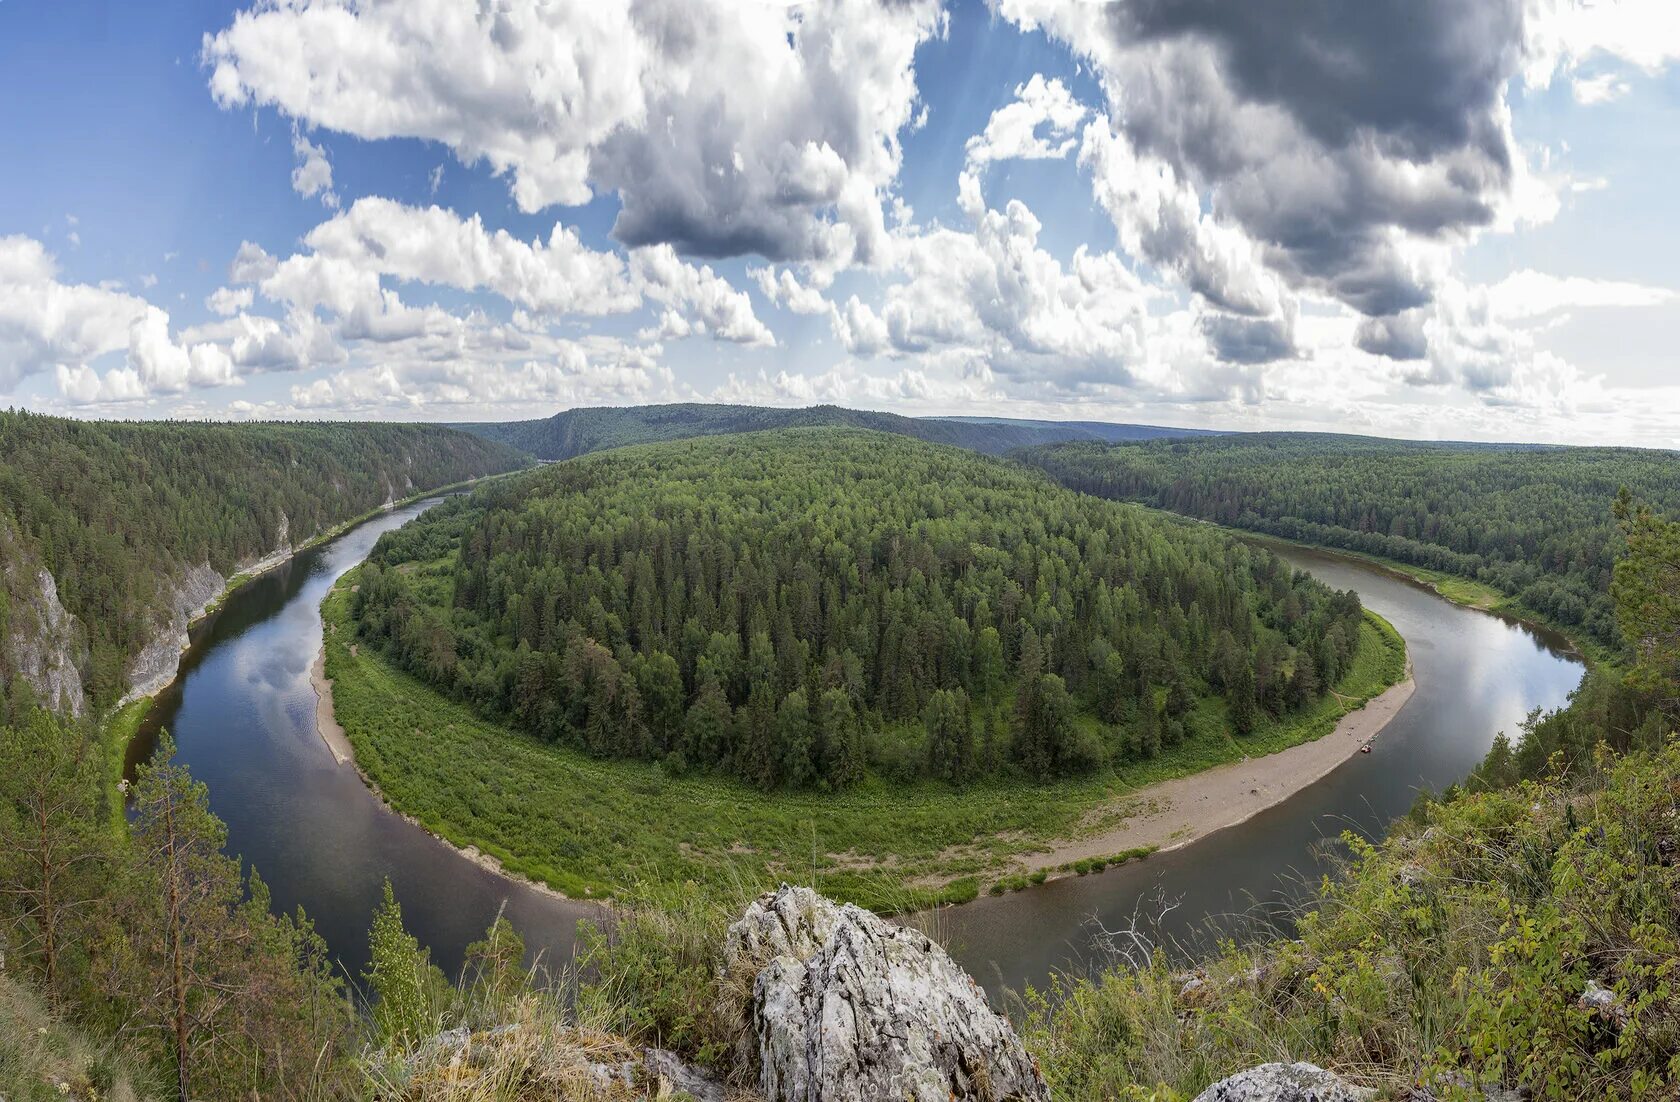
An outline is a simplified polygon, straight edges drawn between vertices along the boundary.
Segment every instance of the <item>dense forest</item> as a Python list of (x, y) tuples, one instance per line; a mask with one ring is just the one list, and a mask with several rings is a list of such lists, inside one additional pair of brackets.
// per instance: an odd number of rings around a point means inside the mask
[[(81, 679), (92, 702), (107, 703), (123, 693), (127, 664), (157, 630), (184, 572), (206, 563), (223, 576), (287, 543), (300, 544), (322, 531), (417, 491), (516, 468), (529, 462), (507, 448), (451, 430), (428, 426), (385, 424), (250, 424), (87, 422), (20, 412), (0, 412), (0, 543), (8, 569), (0, 572), (0, 642), (22, 625), (24, 604), (38, 600), (37, 571), (50, 572), (63, 608), (76, 619), (85, 649)], [(0, 666), (8, 665), (11, 648), (0, 646)], [(0, 669), (9, 684), (16, 670)]]
[(1483, 582), (1541, 617), (1614, 648), (1619, 642), (1610, 591), (1611, 572), (1620, 546), (1611, 504), (1622, 486), (1663, 512), (1680, 512), (1680, 459), (1674, 453), (1616, 448), (1545, 448), (1425, 443), (1313, 434), (1247, 434), (1214, 438), (1115, 445), (1074, 443), (1035, 448), (1015, 454), (1073, 489), (1110, 498), (1135, 501), (1236, 527), (1366, 553)]
[(581, 408), (565, 411), (545, 419), (502, 423), (462, 423), (454, 427), (512, 446), (545, 461), (558, 461), (617, 446), (744, 432), (815, 426), (868, 428), (993, 454), (1054, 441), (1079, 440), (1117, 441), (1203, 435), (1203, 430), (1091, 422), (1034, 421), (1003, 418), (919, 418), (826, 405), (800, 409), (782, 409), (735, 405), (686, 403), (632, 407)]
[(1227, 538), (1067, 491), (1016, 465), (878, 432), (808, 428), (625, 449), (544, 468), (445, 505), (381, 540), (363, 569), (353, 611), (362, 640), (488, 714), (595, 755), (660, 759), (675, 769), (723, 769), (761, 786), (847, 786), (866, 769), (862, 732), (879, 732), (923, 773), (958, 783), (1005, 766), (1038, 778), (1087, 771), (1119, 757), (1154, 755), (1210, 716), (1246, 733), (1264, 713), (1280, 717), (1316, 701), (1347, 669), (1359, 644), (1362, 610), (1355, 594), (1335, 593), (1271, 555)]

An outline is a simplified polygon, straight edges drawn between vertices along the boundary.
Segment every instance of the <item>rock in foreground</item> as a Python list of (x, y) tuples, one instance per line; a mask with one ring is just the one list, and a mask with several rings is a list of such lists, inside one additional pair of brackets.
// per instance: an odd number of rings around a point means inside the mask
[(1375, 1095), (1371, 1090), (1351, 1086), (1334, 1074), (1309, 1063), (1297, 1062), (1292, 1064), (1270, 1063), (1248, 1069), (1212, 1085), (1197, 1096), (1196, 1102), (1366, 1102)]
[(771, 1102), (872, 1102), (879, 1099), (908, 1099), (916, 1102), (1046, 1100), (1048, 1087), (1007, 1021), (991, 1009), (983, 991), (938, 945), (916, 930), (896, 926), (852, 905), (838, 906), (809, 889), (785, 886), (758, 899), (729, 931), (723, 973), (739, 982), (754, 974), (747, 1023), (759, 1063), (761, 1087)]

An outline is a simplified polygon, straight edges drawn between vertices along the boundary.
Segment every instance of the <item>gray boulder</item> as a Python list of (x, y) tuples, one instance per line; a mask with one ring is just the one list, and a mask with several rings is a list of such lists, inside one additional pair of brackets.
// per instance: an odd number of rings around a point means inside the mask
[(917, 1102), (1047, 1100), (1048, 1087), (1007, 1021), (991, 1009), (981, 988), (937, 945), (918, 931), (891, 924), (853, 905), (838, 906), (807, 889), (785, 886), (758, 899), (729, 931), (723, 973), (739, 982), (745, 969), (757, 968), (745, 1017), (746, 1032), (756, 1050), (762, 1091), (771, 1102), (868, 1102), (891, 1098)]
[(1197, 1096), (1196, 1102), (1366, 1102), (1376, 1095), (1371, 1089), (1353, 1087), (1332, 1073), (1307, 1062), (1290, 1063), (1270, 1063), (1248, 1069), (1212, 1085)]

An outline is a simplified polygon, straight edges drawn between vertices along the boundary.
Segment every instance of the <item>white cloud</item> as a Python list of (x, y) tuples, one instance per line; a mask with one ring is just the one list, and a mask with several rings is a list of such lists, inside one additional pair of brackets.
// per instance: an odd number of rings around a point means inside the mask
[[(39, 241), (24, 236), (0, 237), (0, 391), (9, 391), (26, 376), (51, 370), (64, 396), (77, 401), (127, 400), (155, 393), (178, 393), (190, 387), (219, 386), (235, 380), (230, 360), (214, 345), (185, 343), (170, 336), (168, 314), (139, 297), (106, 288), (59, 282), (56, 263)], [(100, 374), (91, 366), (95, 360), (125, 351), (125, 364)]]
[(599, 315), (629, 311), (640, 302), (623, 260), (615, 254), (588, 249), (573, 230), (555, 223), (547, 241), (524, 242), (503, 230), (487, 231), (476, 214), (466, 220), (439, 206), (411, 207), (385, 198), (367, 197), (311, 231), (304, 240), (320, 263), (336, 262), (349, 271), (471, 291), (488, 290), (526, 308), (551, 313)]
[(277, 266), (277, 261), (260, 246), (249, 241), (242, 241), (234, 259), (230, 265), (228, 277), (231, 283), (239, 284), (260, 282), (273, 274)]
[(797, 314), (810, 315), (825, 313), (830, 305), (817, 286), (803, 283), (789, 268), (778, 269), (772, 265), (750, 269), (749, 273), (767, 299)]
[(1583, 105), (1595, 105), (1610, 102), (1626, 95), (1631, 91), (1631, 87), (1627, 81), (1612, 73), (1605, 73), (1590, 77), (1576, 77), (1571, 82), (1571, 89), (1575, 99)]
[[(1559, 73), (1572, 76), (1577, 97), (1586, 103), (1602, 101), (1591, 97), (1603, 92), (1616, 92), (1618, 82), (1611, 76), (1577, 78), (1581, 64), (1608, 57), (1653, 75), (1680, 59), (1680, 8), (1670, 0), (1525, 0), (1525, 80), (1530, 86), (1544, 87)], [(1588, 85), (1583, 97), (1582, 84)]]
[(1003, 159), (1049, 159), (1066, 157), (1078, 144), (1077, 129), (1088, 113), (1087, 107), (1076, 101), (1060, 79), (1046, 80), (1042, 74), (1034, 74), (1029, 80), (1014, 89), (1015, 100), (993, 112), (983, 132), (970, 138), (965, 147), (970, 165), (982, 165)]
[(318, 195), (325, 206), (335, 209), (339, 206), (338, 196), (333, 190), (333, 173), (324, 148), (311, 143), (301, 130), (293, 129), (293, 151), (299, 161), (291, 176), (292, 187), (296, 193), (306, 198)]
[(649, 297), (680, 312), (684, 322), (681, 335), (695, 332), (738, 343), (756, 345), (775, 345), (775, 340), (769, 329), (756, 317), (748, 295), (715, 274), (709, 266), (697, 267), (681, 260), (670, 245), (658, 245), (634, 250), (631, 254), (631, 267)]
[(254, 294), (250, 285), (236, 288), (224, 287), (219, 288), (206, 298), (205, 303), (207, 309), (222, 317), (229, 317), (250, 309), (254, 299)]
[(1678, 297), (1672, 290), (1635, 283), (1576, 277), (1562, 277), (1525, 269), (1509, 275), (1487, 289), (1489, 307), (1499, 318), (1510, 320), (1526, 320), (1574, 308), (1643, 307), (1661, 305)]
[(295, 0), (241, 11), (227, 28), (203, 40), (212, 93), (221, 106), (271, 105), (303, 123), (365, 138), (416, 137), (445, 143), (464, 164), (486, 161), (509, 181), (522, 210), (583, 203), (599, 191), (618, 191), (623, 202), (615, 234), (629, 246), (668, 243), (700, 255), (762, 254), (772, 259), (868, 260), (883, 240), (882, 200), (901, 163), (898, 135), (914, 118), (914, 48), (944, 26), (937, 0), (911, 0), (884, 6), (869, 0), (835, 0), (800, 6), (709, 0), (648, 0), (634, 5), (520, 0), (475, 7), (445, 0), (347, 6), (333, 0)]

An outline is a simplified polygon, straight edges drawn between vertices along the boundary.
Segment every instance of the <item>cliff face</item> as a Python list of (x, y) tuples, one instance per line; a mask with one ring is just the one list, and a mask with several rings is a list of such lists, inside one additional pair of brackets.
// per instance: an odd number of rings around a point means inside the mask
[(0, 672), (21, 677), (40, 699), (80, 717), (88, 707), (81, 674), (90, 658), (85, 636), (78, 621), (60, 603), (56, 581), (17, 534), (9, 519), (0, 514)]
[(189, 644), (188, 627), (225, 589), (227, 579), (206, 563), (189, 570), (172, 591), (166, 620), (155, 637), (138, 654), (127, 673), (128, 689), (119, 703), (125, 703), (156, 693), (169, 684), (176, 674), (181, 656)]

